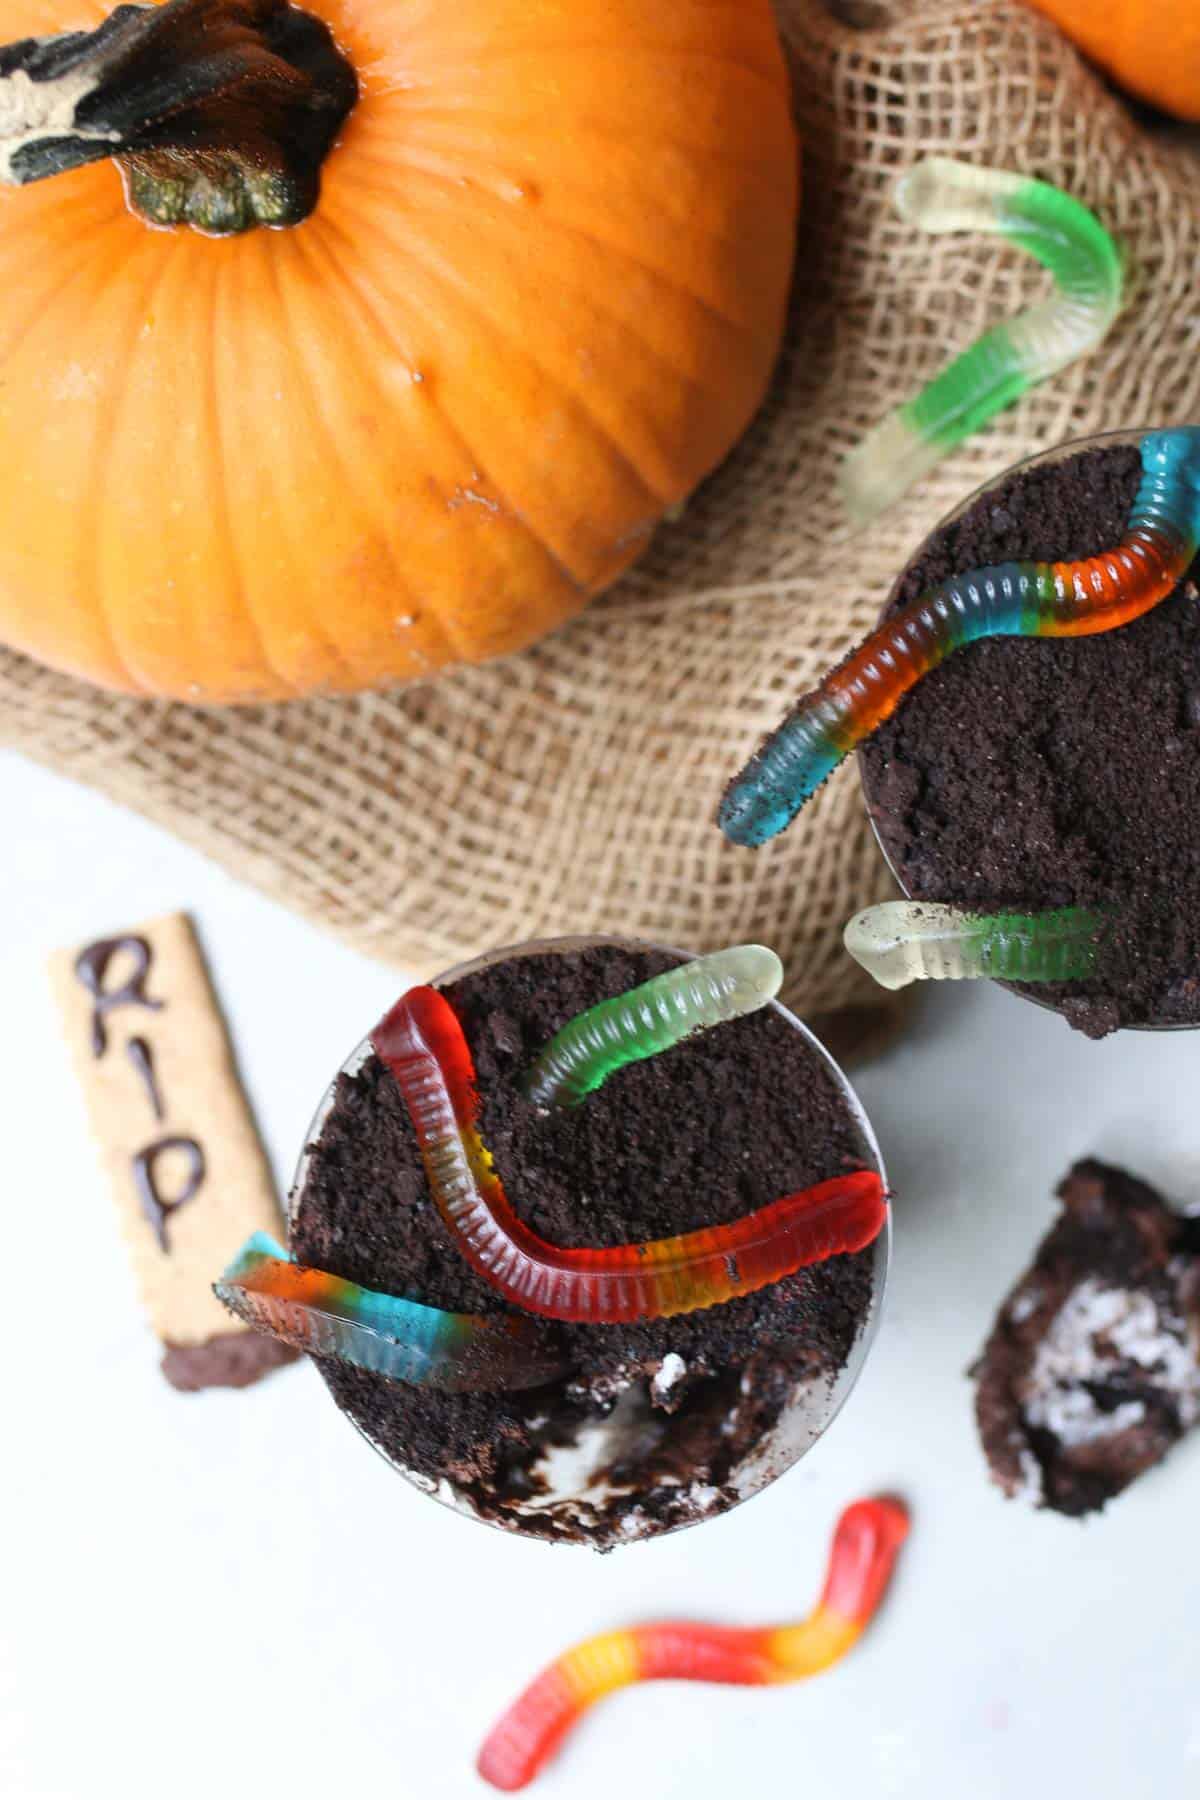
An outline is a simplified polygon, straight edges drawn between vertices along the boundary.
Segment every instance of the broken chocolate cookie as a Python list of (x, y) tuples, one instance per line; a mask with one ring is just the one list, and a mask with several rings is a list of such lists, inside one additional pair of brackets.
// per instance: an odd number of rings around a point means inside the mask
[(1149, 1186), (1121, 1170), (1091, 1159), (1076, 1164), (1058, 1189), (1063, 1214), (1040, 1245), (1032, 1266), (1008, 1296), (976, 1366), (976, 1418), (992, 1477), (1006, 1494), (1075, 1517), (1097, 1510), (1163, 1457), (1200, 1416), (1200, 1221), (1174, 1212)]

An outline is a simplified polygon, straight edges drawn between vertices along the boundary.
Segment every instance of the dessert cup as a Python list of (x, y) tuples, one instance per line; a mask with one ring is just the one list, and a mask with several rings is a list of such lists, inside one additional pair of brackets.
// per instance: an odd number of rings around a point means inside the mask
[[(926, 676), (857, 756), (871, 830), (900, 889), (908, 899), (951, 902), (973, 911), (1037, 911), (1060, 905), (1104, 905), (1118, 915), (1112, 963), (1081, 983), (1003, 985), (1096, 1038), (1116, 1029), (1191, 1029), (1200, 1023), (1200, 943), (1180, 950), (1174, 920), (1182, 909), (1167, 888), (1190, 858), (1172, 852), (1179, 825), (1163, 795), (1200, 786), (1200, 663), (1177, 654), (1176, 639), (1200, 642), (1192, 581), (1185, 576), (1171, 597), (1140, 620), (1109, 632), (1071, 639), (995, 639), (978, 642)], [(953, 571), (1022, 558), (1053, 560), (1097, 553), (1120, 540), (1117, 523), (1137, 481), (1137, 448), (1147, 429), (1095, 434), (1021, 461), (977, 489), (935, 527), (899, 574), (880, 618)], [(939, 760), (939, 708), (946, 718), (989, 720), (978, 742)], [(1107, 774), (1128, 766), (1137, 801), (1130, 805)], [(1088, 542), (1079, 517), (1091, 504), (1105, 540)], [(1026, 791), (1007, 791), (1003, 772), (1019, 763)], [(1151, 826), (1147, 839), (1129, 831), (1130, 824)], [(975, 814), (970, 789), (974, 779), (981, 797)], [(1135, 785), (1130, 748), (1140, 770)]]
[[(338, 1369), (318, 1365), (340, 1408), (398, 1474), (461, 1515), (549, 1541), (585, 1543), (599, 1549), (656, 1536), (718, 1515), (773, 1483), (813, 1447), (845, 1404), (865, 1363), (878, 1325), (890, 1258), (890, 1217), (878, 1239), (855, 1257), (832, 1260), (855, 1265), (861, 1306), (846, 1331), (845, 1353), (836, 1366), (814, 1366), (795, 1378), (766, 1384), (773, 1398), (769, 1427), (742, 1444), (735, 1428), (748, 1376), (721, 1370), (688, 1387), (678, 1413), (651, 1409), (649, 1378), (638, 1374), (614, 1384), (611, 1409), (597, 1408), (593, 1391), (581, 1405), (568, 1406), (566, 1378), (533, 1396), (531, 1430), (546, 1429), (533, 1461), (501, 1483), (410, 1466), (390, 1430), (379, 1429), (360, 1404), (348, 1404)], [(319, 1104), (288, 1205), (293, 1245), (306, 1242), (322, 1203), (313, 1166), (325, 1153), (321, 1140), (347, 1087), (376, 1061), (369, 1037), (353, 1049)], [(844, 1074), (802, 1022), (776, 1001), (769, 1008), (831, 1095), (856, 1163), (885, 1174), (871, 1125)], [(656, 958), (659, 966), (692, 959), (685, 953), (621, 938), (581, 937), (540, 941), (490, 953), (449, 971), (431, 984), (444, 990), (526, 958), (573, 958), (610, 951)], [(717, 1485), (695, 1478), (697, 1435), (708, 1446), (723, 1434), (739, 1451)], [(656, 1376), (659, 1382), (684, 1360), (666, 1353)], [(757, 1418), (760, 1402), (757, 1385), (748, 1410)], [(741, 1019), (720, 1032), (735, 1032), (751, 1023)], [(725, 1309), (714, 1308), (689, 1320), (706, 1319)]]

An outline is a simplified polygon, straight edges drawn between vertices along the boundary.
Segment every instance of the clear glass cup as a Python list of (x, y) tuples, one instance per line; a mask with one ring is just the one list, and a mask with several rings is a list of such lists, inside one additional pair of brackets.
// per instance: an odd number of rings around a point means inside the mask
[[(885, 622), (908, 570), (921, 556), (928, 541), (963, 515), (982, 498), (1022, 473), (1068, 459), (1084, 451), (1139, 444), (1147, 432), (1162, 428), (1147, 426), (1136, 430), (1124, 430), (1098, 434), (1066, 442), (1017, 462), (979, 486), (943, 517), (916, 549), (896, 578), (880, 617), (880, 623)], [(907, 898), (913, 898), (884, 841), (878, 818), (879, 809), (873, 798), (863, 758), (857, 757), (860, 784), (871, 829), (884, 860), (902, 894)], [(1045, 1010), (1062, 1014), (1062, 1004), (1012, 982), (996, 982), (998, 986)], [(1197, 1025), (1176, 1021), (1146, 1021), (1129, 1024), (1121, 1029), (1140, 1031), (1187, 1031), (1197, 1029)]]
[[(821, 1438), (845, 1405), (862, 1371), (878, 1328), (891, 1259), (891, 1214), (868, 1253), (873, 1258), (871, 1298), (847, 1363), (831, 1382), (826, 1375), (798, 1385), (790, 1403), (768, 1435), (757, 1443), (732, 1473), (729, 1484), (736, 1491), (737, 1501), (715, 1506), (701, 1518), (613, 1537), (612, 1544), (660, 1535), (702, 1522), (757, 1494), (794, 1466)], [(544, 1522), (547, 1512), (560, 1507), (565, 1519), (586, 1497), (589, 1474), (612, 1458), (612, 1445), (597, 1441), (593, 1463), (585, 1460), (548, 1495), (539, 1495), (536, 1501), (513, 1501), (509, 1516), (500, 1519), (484, 1516), (464, 1491), (445, 1479), (437, 1483), (397, 1461), (353, 1418), (355, 1428), (398, 1474), (422, 1491), (463, 1516), (510, 1531), (522, 1532), (522, 1514), (535, 1510)], [(591, 935), (542, 940), (488, 952), (437, 977), (431, 985), (443, 988), (470, 974), (516, 957), (573, 952), (603, 945), (660, 952), (690, 961), (693, 954), (628, 938)], [(886, 1175), (879, 1147), (865, 1111), (843, 1071), (801, 1020), (776, 1001), (770, 1004), (826, 1064), (858, 1129), (864, 1165), (876, 1169), (886, 1185)], [(355, 1047), (335, 1075), (321, 1101), (305, 1141), (288, 1204), (289, 1222), (295, 1215), (309, 1170), (309, 1147), (317, 1141), (334, 1103), (338, 1076), (357, 1073), (373, 1052), (368, 1036)], [(581, 1541), (564, 1535), (563, 1542)], [(544, 1530), (528, 1534), (545, 1537)]]

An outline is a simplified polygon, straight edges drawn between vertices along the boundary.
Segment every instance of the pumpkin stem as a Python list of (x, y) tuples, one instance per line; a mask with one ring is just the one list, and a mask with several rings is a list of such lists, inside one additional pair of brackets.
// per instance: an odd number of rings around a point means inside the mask
[(284, 0), (170, 0), (162, 6), (120, 5), (97, 30), (30, 39), (0, 48), (0, 179), (19, 186), (112, 156), (124, 175), (130, 207), (150, 223), (162, 226), (189, 225), (210, 235), (227, 236), (260, 226), (294, 226), (313, 212), (319, 195), (321, 167), (358, 95), (357, 77), (325, 24)]

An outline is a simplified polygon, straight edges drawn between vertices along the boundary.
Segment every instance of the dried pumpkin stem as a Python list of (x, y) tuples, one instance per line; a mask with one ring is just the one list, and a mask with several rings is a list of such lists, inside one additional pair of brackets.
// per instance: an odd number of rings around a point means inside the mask
[(97, 30), (24, 40), (0, 49), (0, 180), (21, 186), (111, 156), (122, 170), (131, 208), (156, 226), (188, 225), (213, 236), (231, 235), (260, 226), (295, 226), (314, 210), (319, 195), (321, 167), (358, 95), (357, 77), (324, 23), (283, 0), (171, 0), (163, 6), (119, 6)]

